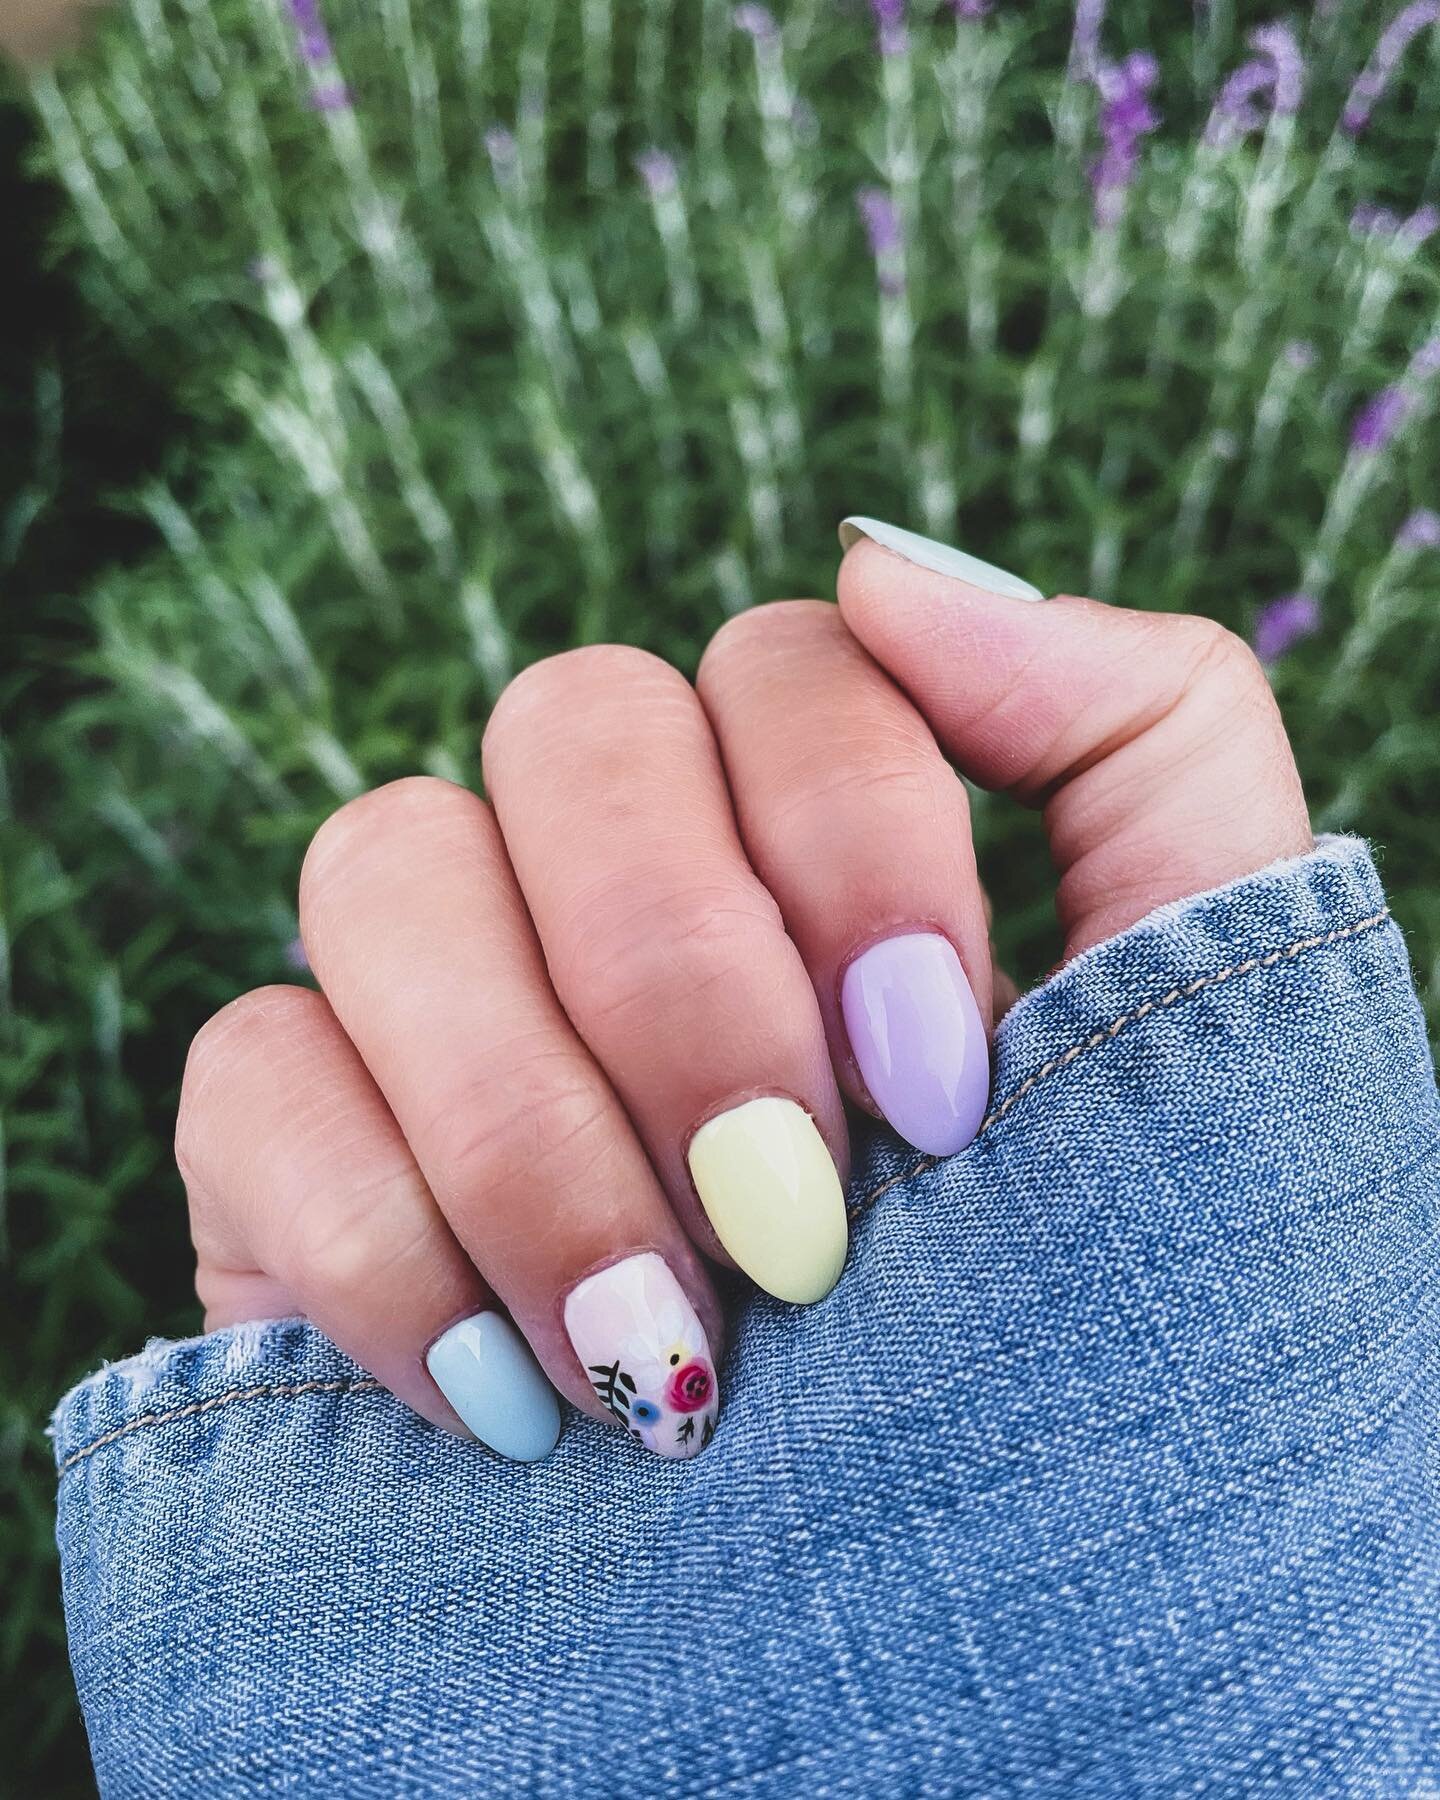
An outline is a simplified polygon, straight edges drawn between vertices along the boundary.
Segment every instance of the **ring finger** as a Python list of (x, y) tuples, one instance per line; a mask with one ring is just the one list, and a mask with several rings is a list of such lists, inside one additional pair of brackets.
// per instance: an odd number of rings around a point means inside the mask
[(850, 636), (833, 604), (791, 600), (741, 613), (718, 633), (702, 661), (697, 688), (718, 736), (750, 861), (777, 901), (814, 981), (837, 1069), (852, 1099), (873, 1105), (915, 1147), (938, 1156), (958, 1152), (976, 1133), (987, 1103), (993, 976), (983, 895), (977, 878), (965, 790), (918, 711)]
[(708, 1443), (716, 1413), (714, 1354), (720, 1342), (720, 1309), (702, 1262), (676, 1220), (612, 1089), (556, 1001), (492, 813), (480, 798), (444, 781), (416, 777), (370, 793), (342, 808), (315, 836), (301, 877), (301, 927), (308, 955), (326, 997), (384, 1097), (453, 1235), (507, 1308), (557, 1386), (586, 1411), (610, 1414), (655, 1452), (670, 1457), (690, 1455)]

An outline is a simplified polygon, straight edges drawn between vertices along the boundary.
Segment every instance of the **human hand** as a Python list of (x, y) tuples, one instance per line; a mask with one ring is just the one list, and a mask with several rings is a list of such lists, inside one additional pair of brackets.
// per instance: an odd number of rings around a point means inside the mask
[(342, 807), (312, 842), (301, 878), (301, 931), (322, 992), (273, 986), (243, 997), (210, 1020), (191, 1047), (177, 1133), (208, 1326), (302, 1312), (425, 1417), (521, 1458), (546, 1454), (560, 1427), (550, 1382), (584, 1411), (614, 1416), (659, 1455), (693, 1455), (713, 1432), (723, 1318), (707, 1265), (735, 1265), (784, 1300), (817, 1301), (838, 1278), (845, 1253), (846, 1098), (935, 1155), (963, 1149), (986, 1111), (994, 978), (963, 786), (951, 770), (1045, 810), (1068, 958), (1173, 901), (1311, 847), (1296, 768), (1263, 673), (1242, 643), (1210, 622), (1037, 597), (1012, 577), (889, 526), (849, 525), (837, 607), (807, 600), (757, 608), (727, 623), (705, 653), (695, 688), (657, 658), (619, 646), (584, 648), (534, 665), (502, 695), (484, 735), (486, 800), (429, 777), (396, 782)]

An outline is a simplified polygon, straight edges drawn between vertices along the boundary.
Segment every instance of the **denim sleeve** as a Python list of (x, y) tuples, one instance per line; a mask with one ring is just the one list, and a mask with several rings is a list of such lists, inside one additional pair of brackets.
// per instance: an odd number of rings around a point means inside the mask
[(151, 1348), (77, 1387), (56, 1413), (60, 1544), (74, 1669), (104, 1796), (304, 1794), (1039, 1796), (1420, 1794), (1440, 1778), (1440, 1288), (1437, 1272), (1440, 1107), (1404, 947), (1363, 844), (1330, 839), (1308, 857), (1156, 913), (1023, 998), (999, 1028), (993, 1110), (973, 1146), (939, 1164), (878, 1135), (859, 1148), (850, 1267), (830, 1299), (806, 1310), (752, 1297), (737, 1323), (720, 1434), (696, 1461), (660, 1463), (605, 1426), (575, 1418), (547, 1463), (505, 1464), (418, 1421), (310, 1327), (291, 1320)]

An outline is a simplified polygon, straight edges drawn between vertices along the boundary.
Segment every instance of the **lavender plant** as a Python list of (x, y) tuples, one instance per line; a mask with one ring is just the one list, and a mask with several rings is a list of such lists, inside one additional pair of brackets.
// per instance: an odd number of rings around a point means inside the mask
[[(11, 739), (6, 914), (14, 1004), (5, 1049), (13, 1271), (30, 1317), (1, 1414), (23, 1525), (2, 1541), (14, 1607), (0, 1653), (11, 1672), (45, 1640), (53, 1694), (64, 1690), (45, 1582), (15, 1573), (44, 1535), (49, 1479), (35, 1426), (62, 1381), (153, 1327), (188, 1324), (182, 1226), (162, 1144), (185, 1041), (209, 1010), (249, 984), (297, 978), (293, 889), (302, 845), (326, 812), (364, 787), (418, 767), (474, 783), (484, 710), (517, 665), (570, 642), (622, 636), (691, 666), (707, 634), (733, 610), (784, 593), (832, 591), (835, 519), (857, 509), (916, 525), (1057, 589), (1213, 614), (1254, 639), (1286, 711), (1320, 825), (1374, 835), (1434, 1026), (1440, 1029), (1440, 897), (1427, 803), (1440, 781), (1440, 488), (1440, 235), (1440, 2), (1166, 6), (1147, 0), (794, 0), (782, 8), (715, 0), (383, 0), (361, 9), (312, 0), (132, 0), (91, 55), (30, 86), (40, 172), (64, 191), (52, 245), (93, 333), (163, 395), (174, 426), (137, 474), (119, 470), (87, 516), (133, 518), (140, 551), (47, 598), (64, 615), (66, 708), (20, 703)], [(1004, 953), (1026, 975), (1052, 955), (1046, 868), (1032, 824), (982, 799), (977, 823)], [(39, 477), (0, 499), (0, 550), (18, 565), (50, 489)], [(87, 379), (78, 359), (51, 372), (62, 391)], [(41, 1744), (32, 1789), (60, 1765)]]

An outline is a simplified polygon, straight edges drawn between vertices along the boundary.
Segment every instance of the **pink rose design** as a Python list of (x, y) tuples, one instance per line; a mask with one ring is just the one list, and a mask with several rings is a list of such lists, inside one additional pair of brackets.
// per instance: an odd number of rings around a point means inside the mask
[(674, 1370), (667, 1383), (666, 1398), (670, 1406), (679, 1412), (689, 1414), (701, 1410), (711, 1400), (713, 1389), (713, 1377), (709, 1367), (704, 1361), (694, 1360)]

